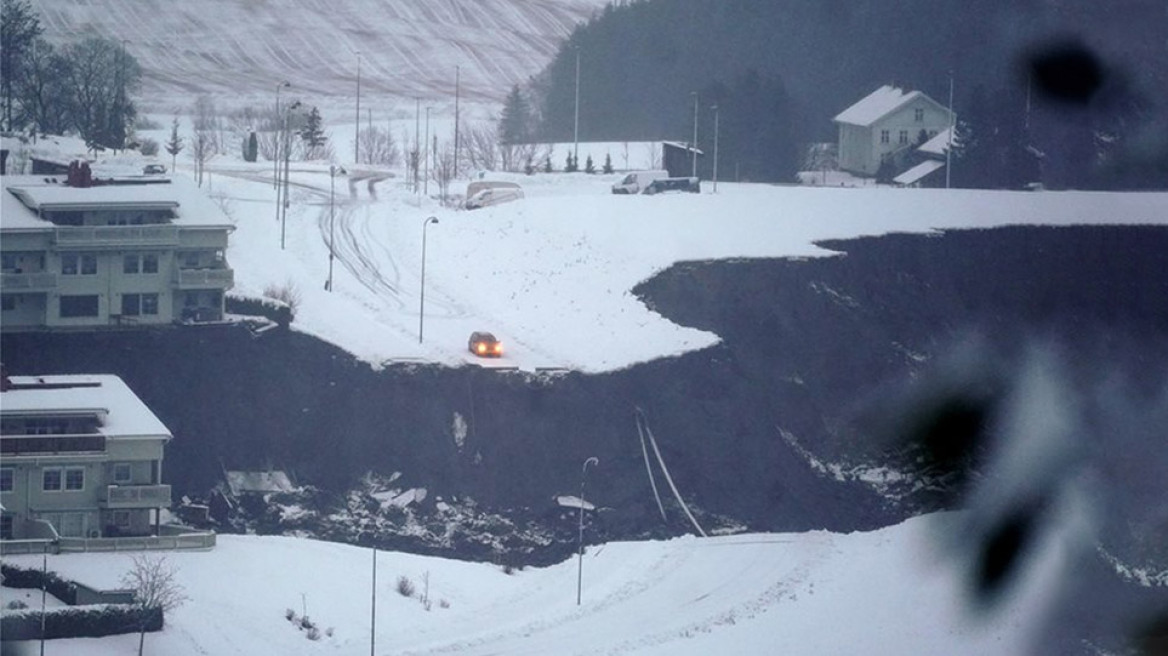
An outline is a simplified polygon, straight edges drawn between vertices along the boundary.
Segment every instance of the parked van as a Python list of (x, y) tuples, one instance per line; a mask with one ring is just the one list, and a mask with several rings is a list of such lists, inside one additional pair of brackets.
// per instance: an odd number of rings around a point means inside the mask
[(670, 174), (664, 170), (646, 170), (642, 171), (633, 171), (628, 173), (623, 179), (612, 185), (612, 194), (638, 194), (644, 192), (654, 180), (668, 178)]

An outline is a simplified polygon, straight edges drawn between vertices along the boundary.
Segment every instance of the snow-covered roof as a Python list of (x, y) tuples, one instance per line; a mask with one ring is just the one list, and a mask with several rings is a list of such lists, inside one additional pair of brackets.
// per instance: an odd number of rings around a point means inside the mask
[(935, 136), (927, 141), (918, 148), (919, 151), (933, 155), (944, 156), (950, 145), (950, 139), (951, 129), (944, 129)]
[(96, 209), (119, 210), (131, 209), (144, 210), (172, 210), (175, 214), (172, 224), (181, 226), (232, 227), (222, 209), (188, 178), (177, 176), (167, 179), (152, 178), (139, 184), (123, 178), (128, 183), (78, 188), (66, 186), (63, 176), (25, 176), (0, 176), (0, 228), (7, 229), (52, 228), (52, 224), (38, 216), (38, 210), (77, 210)]
[(931, 173), (945, 166), (943, 161), (929, 159), (911, 168), (894, 178), (893, 182), (900, 185), (910, 185), (915, 183)]
[(0, 415), (64, 415), (93, 414), (103, 418), (99, 432), (111, 438), (124, 437), (158, 437), (168, 439), (172, 437), (170, 431), (121, 379), (113, 374), (90, 375), (9, 376), (14, 387), (0, 393)]
[(871, 125), (881, 118), (919, 97), (928, 97), (919, 91), (909, 91), (890, 85), (884, 85), (861, 100), (846, 109), (835, 117), (833, 121), (866, 127)]

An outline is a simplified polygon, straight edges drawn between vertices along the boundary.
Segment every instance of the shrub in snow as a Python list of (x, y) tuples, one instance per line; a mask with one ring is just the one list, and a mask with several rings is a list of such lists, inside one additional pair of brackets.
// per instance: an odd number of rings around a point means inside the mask
[(325, 634), (326, 636), (331, 638), (334, 634), (334, 627), (330, 627), (325, 630)]
[(414, 583), (407, 577), (403, 575), (398, 577), (396, 587), (398, 593), (405, 597), (411, 597), (415, 594), (416, 590)]
[(446, 609), (450, 608), (450, 603), (448, 600), (444, 599), (440, 599), (439, 604), (440, 608)]
[(266, 297), (284, 303), (289, 309), (290, 320), (295, 318), (301, 299), (301, 295), (295, 284), (290, 279), (282, 285), (270, 284), (265, 287), (263, 294)]
[(285, 612), (286, 619), (290, 622), (295, 622), (297, 618), (294, 609), (288, 608)]
[(317, 627), (313, 626), (307, 630), (306, 637), (310, 640), (316, 641), (320, 639), (321, 633)]
[(7, 608), (11, 610), (16, 610), (28, 608), (27, 604), (20, 600), (12, 600), (7, 604)]
[(139, 148), (140, 153), (145, 156), (156, 156), (159, 151), (159, 144), (156, 140), (148, 138), (143, 138), (140, 143)]

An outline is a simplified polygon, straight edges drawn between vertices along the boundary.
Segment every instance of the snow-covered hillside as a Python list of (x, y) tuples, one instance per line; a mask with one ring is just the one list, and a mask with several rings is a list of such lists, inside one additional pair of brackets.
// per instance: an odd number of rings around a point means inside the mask
[(94, 34), (122, 42), (145, 70), (139, 106), (161, 113), (170, 112), (180, 100), (185, 107), (194, 96), (205, 93), (217, 97), (221, 106), (243, 102), (272, 102), (276, 83), (287, 79), (299, 93), (316, 98), (351, 99), (355, 96), (359, 53), (362, 95), (366, 104), (391, 97), (454, 100), (455, 66), (461, 68), (461, 90), (465, 99), (500, 101), (513, 84), (524, 82), (546, 64), (569, 32), (608, 2), (603, 0), (354, 0), (326, 3), (309, 0), (203, 0), (177, 3), (164, 0), (32, 0), (49, 40), (58, 44)]
[[(1049, 607), (1051, 577), (1063, 573), (1059, 545), (1047, 543), (1034, 570), (990, 616), (977, 614), (965, 603), (961, 570), (938, 549), (937, 529), (954, 526), (953, 517), (939, 514), (870, 533), (747, 534), (703, 539), (688, 537), (661, 542), (613, 543), (589, 549), (584, 557), (582, 605), (576, 606), (577, 561), (507, 573), (497, 566), (388, 552), (378, 553), (376, 654), (459, 654), (472, 655), (625, 654), (676, 656), (719, 654), (890, 654), (1005, 655), (1026, 653)], [(369, 651), (372, 553), (367, 549), (293, 538), (224, 536), (211, 552), (168, 554), (190, 601), (167, 616), (165, 631), (147, 636), (147, 653), (180, 656), (200, 654), (361, 654)], [(48, 568), (95, 587), (116, 587), (131, 561), (127, 554), (51, 555)], [(54, 640), (47, 643), (45, 654), (79, 656), (134, 652), (136, 635), (97, 639)], [(284, 617), (287, 609), (310, 617), (325, 635), (314, 643)], [(415, 583), (416, 597), (404, 598), (396, 589), (401, 575)], [(10, 558), (23, 567), (40, 567), (39, 555)], [(428, 575), (430, 610), (418, 600)], [(5, 600), (26, 594), (4, 588)]]
[[(294, 327), (338, 345), (376, 366), (392, 361), (435, 361), (450, 365), (472, 362), (532, 370), (549, 367), (599, 372), (716, 344), (718, 335), (676, 325), (644, 305), (631, 291), (637, 284), (677, 261), (749, 257), (800, 257), (829, 255), (812, 243), (821, 239), (1016, 224), (1168, 224), (1168, 194), (1042, 193), (952, 190), (810, 188), (721, 183), (717, 193), (615, 196), (608, 189), (617, 176), (566, 174), (487, 177), (519, 182), (527, 196), (518, 201), (474, 211), (445, 207), (393, 180), (378, 185), (375, 199), (364, 185), (336, 179), (335, 207), (330, 209), (330, 180), (325, 165), (302, 165), (292, 175), (295, 187), (286, 225), (286, 249), (280, 250), (280, 225), (275, 219), (269, 169), (222, 163), (212, 178), (211, 193), (221, 198), (237, 224), (228, 255), (241, 294), (260, 295), (269, 286), (291, 283), (302, 297)], [(467, 337), (475, 330), (491, 330), (505, 343), (505, 358), (485, 363), (466, 352)], [(431, 215), (439, 221), (427, 227), (424, 343), (419, 343), (423, 222)], [(333, 292), (325, 292), (330, 238), (337, 244)]]

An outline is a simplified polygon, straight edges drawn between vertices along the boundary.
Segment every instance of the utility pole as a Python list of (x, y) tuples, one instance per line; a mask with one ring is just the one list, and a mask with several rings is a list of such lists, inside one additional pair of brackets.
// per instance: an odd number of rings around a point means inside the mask
[(357, 51), (356, 101), (355, 133), (354, 150), (354, 164), (359, 163), (359, 137), (360, 115), (360, 70), (361, 56), (360, 51)]
[(280, 92), (281, 88), (291, 87), (289, 81), (283, 81), (276, 84), (276, 125), (275, 152), (273, 158), (273, 186), (277, 191), (277, 206), (279, 202), (278, 170), (279, 172), (280, 150), (280, 142), (282, 137), (282, 133), (280, 129), (281, 112), (280, 101)]

